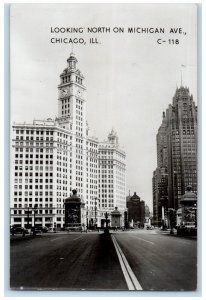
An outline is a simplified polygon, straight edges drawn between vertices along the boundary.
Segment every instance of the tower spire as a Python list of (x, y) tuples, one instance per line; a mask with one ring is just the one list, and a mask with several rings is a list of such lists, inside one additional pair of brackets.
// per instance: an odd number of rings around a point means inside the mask
[(181, 88), (182, 86), (182, 69), (181, 71)]
[(69, 70), (70, 69), (76, 69), (76, 63), (78, 62), (76, 58), (74, 53), (72, 53), (74, 52), (70, 53), (70, 56), (67, 60)]
[(71, 47), (71, 52), (70, 56), (74, 56), (74, 46), (72, 42)]
[(181, 67), (181, 87), (183, 87), (182, 80), (183, 82), (182, 77), (182, 68), (186, 68), (186, 65), (182, 64)]

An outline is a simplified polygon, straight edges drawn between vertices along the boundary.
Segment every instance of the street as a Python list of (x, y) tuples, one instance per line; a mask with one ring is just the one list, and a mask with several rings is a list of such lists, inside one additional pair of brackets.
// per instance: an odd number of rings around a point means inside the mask
[(34, 237), (11, 237), (10, 278), (10, 284), (11, 288), (20, 289), (29, 289), (92, 290), (140, 290), (179, 291), (183, 290), (187, 291), (196, 289), (197, 265), (196, 266), (197, 256), (197, 242), (195, 239), (183, 238), (167, 234), (162, 234), (157, 230), (148, 231), (144, 230), (135, 230), (122, 232), (123, 231), (111, 232), (111, 235), (106, 235), (101, 232), (44, 234)]
[(127, 258), (128, 262), (139, 281), (143, 290), (164, 290), (169, 291), (192, 290), (196, 290), (197, 262), (197, 240), (182, 238), (167, 234), (158, 234), (154, 231), (140, 231), (137, 233), (130, 232), (126, 234), (116, 234), (115, 236), (122, 250)]

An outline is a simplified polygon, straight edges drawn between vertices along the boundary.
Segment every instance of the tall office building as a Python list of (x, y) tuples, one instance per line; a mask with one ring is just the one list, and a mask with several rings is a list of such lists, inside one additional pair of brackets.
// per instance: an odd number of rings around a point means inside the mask
[(89, 130), (87, 130), (86, 152), (86, 199), (87, 219), (89, 223), (89, 225), (93, 225), (97, 224), (99, 227), (99, 220), (100, 214), (99, 210), (98, 189), (99, 179), (98, 166), (99, 162), (98, 149), (99, 143), (97, 139), (98, 138), (93, 137), (89, 134)]
[(167, 218), (168, 202), (168, 176), (167, 169), (163, 167), (159, 168), (156, 168), (156, 169), (153, 173), (152, 185), (153, 189), (153, 224), (156, 225), (160, 226), (166, 223)]
[(123, 215), (126, 207), (126, 161), (125, 163), (126, 156), (124, 151), (119, 147), (117, 132), (116, 134), (113, 129), (108, 136), (108, 138), (106, 141), (99, 143), (99, 190), (100, 208), (106, 210), (112, 211), (116, 206), (118, 209)]
[(64, 200), (70, 192), (70, 188), (72, 185), (70, 174), (71, 167), (70, 158), (70, 143), (71, 133), (58, 125), (58, 122), (49, 119), (45, 121), (33, 121), (33, 124), (13, 124), (13, 134), (11, 154), (11, 163), (12, 167), (11, 174), (11, 224), (21, 226), (30, 225), (34, 225), (34, 206), (39, 207), (35, 209), (36, 215), (35, 221), (36, 225), (50, 226), (55, 224), (58, 227), (63, 227), (64, 221)]
[(168, 142), (168, 206), (177, 209), (179, 205), (179, 201), (182, 195), (185, 194), (187, 186), (190, 185), (193, 192), (197, 193), (197, 107), (193, 101), (193, 97), (190, 93), (188, 88), (180, 87), (176, 92), (173, 98), (173, 104), (168, 107), (166, 114), (166, 119), (168, 126), (167, 138)]
[(165, 112), (163, 112), (163, 116), (162, 123), (159, 128), (158, 131), (156, 138), (157, 152), (157, 167), (155, 171), (153, 173), (153, 223), (156, 225), (160, 225), (165, 218), (166, 218), (165, 213), (167, 212), (168, 204), (168, 172), (167, 168), (168, 162), (168, 158), (167, 135), (167, 124), (165, 116)]
[[(108, 209), (114, 210), (115, 206), (124, 211), (126, 207), (125, 194), (125, 154), (119, 147), (116, 134), (112, 131), (108, 139), (107, 143), (99, 143), (98, 139), (90, 135), (89, 129), (86, 118), (86, 89), (84, 85), (84, 77), (77, 67), (77, 60), (72, 52), (70, 56), (67, 60), (67, 66), (60, 75), (60, 83), (58, 86), (58, 116), (55, 120), (49, 119), (45, 120), (35, 121), (31, 124), (13, 124), (12, 130), (11, 173), (11, 224), (22, 226), (34, 224), (34, 210), (36, 213), (35, 221), (36, 225), (64, 227), (64, 200), (70, 196), (72, 189), (76, 189), (79, 197), (85, 204), (88, 224), (93, 224), (101, 225), (101, 221), (105, 218), (104, 214)], [(102, 165), (102, 147), (106, 153), (107, 160), (105, 168)], [(103, 184), (105, 185), (104, 192), (104, 197), (100, 191)], [(105, 177), (101, 176), (103, 172)]]
[(188, 88), (182, 86), (176, 90), (172, 104), (170, 104), (164, 115), (163, 113), (163, 120), (157, 135), (157, 168), (153, 175), (153, 194), (154, 216), (155, 221), (159, 221), (161, 218), (165, 219), (161, 208), (163, 207), (167, 209), (170, 208), (177, 210), (179, 206), (179, 202), (182, 196), (185, 192), (188, 185), (192, 187), (193, 192), (197, 193), (197, 107), (194, 102), (193, 97), (190, 93)]

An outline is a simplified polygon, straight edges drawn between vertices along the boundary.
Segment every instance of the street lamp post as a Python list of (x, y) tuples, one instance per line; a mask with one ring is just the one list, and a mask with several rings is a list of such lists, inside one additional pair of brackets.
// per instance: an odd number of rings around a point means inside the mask
[(36, 220), (35, 219), (37, 211), (37, 207), (38, 207), (36, 203), (34, 206), (34, 222), (33, 235), (34, 237), (36, 234), (35, 230), (36, 224)]
[(88, 208), (87, 206), (86, 215), (86, 224), (87, 228), (86, 228), (88, 231)]
[(174, 234), (173, 228), (174, 218), (175, 209), (171, 208), (168, 209), (169, 213), (170, 225), (170, 234)]
[(163, 231), (165, 228), (165, 210), (163, 204), (162, 206), (162, 225), (163, 229), (162, 227)]
[(195, 228), (197, 228), (197, 205), (195, 202), (194, 206), (195, 218)]
[(108, 222), (108, 214), (106, 211), (105, 215), (106, 223), (106, 227), (104, 231), (105, 234), (108, 234), (109, 233)]
[(96, 230), (97, 224), (97, 200), (99, 200), (96, 196), (95, 199), (95, 223), (94, 226)]
[(167, 226), (166, 218), (165, 214), (166, 216), (167, 206), (167, 196), (163, 195), (162, 195), (160, 199), (161, 207), (161, 221), (162, 229), (164, 230)]

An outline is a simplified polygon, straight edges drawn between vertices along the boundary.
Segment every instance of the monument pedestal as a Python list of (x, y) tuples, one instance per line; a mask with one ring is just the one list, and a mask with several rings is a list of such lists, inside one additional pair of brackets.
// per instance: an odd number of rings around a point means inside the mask
[(82, 230), (85, 225), (85, 207), (84, 209), (85, 204), (81, 201), (81, 198), (77, 196), (77, 192), (76, 190), (72, 190), (72, 196), (66, 199), (64, 204), (65, 206), (65, 229), (68, 230)]

